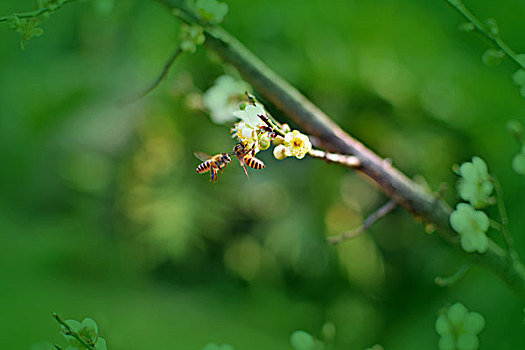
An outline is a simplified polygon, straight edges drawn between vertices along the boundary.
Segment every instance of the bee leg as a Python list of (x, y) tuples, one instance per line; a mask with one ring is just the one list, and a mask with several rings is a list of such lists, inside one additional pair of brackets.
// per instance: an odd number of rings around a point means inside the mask
[(240, 163), (240, 164), (242, 167), (248, 179), (250, 179), (249, 175), (248, 174), (247, 169), (246, 169), (244, 161), (243, 161), (241, 162)]

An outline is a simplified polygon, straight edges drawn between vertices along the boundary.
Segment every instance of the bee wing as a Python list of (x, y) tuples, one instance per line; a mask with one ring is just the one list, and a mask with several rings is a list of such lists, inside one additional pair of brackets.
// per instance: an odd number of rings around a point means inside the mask
[(193, 153), (196, 157), (202, 161), (205, 161), (211, 158), (212, 158), (212, 156), (204, 152), (197, 151)]

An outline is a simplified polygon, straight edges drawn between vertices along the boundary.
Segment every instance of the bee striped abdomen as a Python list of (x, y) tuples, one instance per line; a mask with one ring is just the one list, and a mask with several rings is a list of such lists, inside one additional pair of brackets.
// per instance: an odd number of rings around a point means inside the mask
[(199, 165), (196, 169), (197, 173), (202, 173), (210, 170), (212, 164), (211, 160), (207, 160)]
[(256, 158), (252, 157), (247, 157), (244, 159), (246, 164), (247, 165), (252, 168), (257, 170), (262, 169), (266, 166), (265, 165), (263, 162)]

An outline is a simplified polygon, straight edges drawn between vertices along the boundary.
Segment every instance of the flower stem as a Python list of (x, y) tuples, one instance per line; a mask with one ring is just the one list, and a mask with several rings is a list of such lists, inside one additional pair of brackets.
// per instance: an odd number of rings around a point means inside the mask
[(79, 0), (62, 0), (64, 1), (59, 1), (52, 4), (48, 4), (48, 5), (37, 10), (23, 13), (17, 13), (7, 16), (0, 17), (0, 22), (4, 22), (9, 20), (14, 17), (22, 19), (32, 18), (36, 18), (46, 13), (51, 13), (62, 8), (66, 4), (74, 2)]

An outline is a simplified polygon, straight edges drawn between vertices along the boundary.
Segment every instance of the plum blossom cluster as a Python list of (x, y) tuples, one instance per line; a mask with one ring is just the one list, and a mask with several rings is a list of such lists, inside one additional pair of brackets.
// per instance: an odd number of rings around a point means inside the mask
[(463, 304), (459, 303), (455, 303), (447, 309), (442, 309), (435, 323), (435, 328), (440, 337), (438, 347), (441, 350), (476, 350), (479, 346), (478, 334), (482, 331), (485, 325), (485, 321), (483, 316), (476, 312), (469, 312)]
[(491, 197), (494, 188), (494, 184), (484, 160), (479, 157), (473, 157), (471, 162), (466, 162), (462, 164), (457, 172), (461, 176), (458, 182), (458, 193), (461, 198), (469, 203), (459, 203), (449, 219), (451, 226), (460, 236), (460, 243), (463, 250), (467, 252), (472, 252), (485, 253), (488, 248), (488, 238), (486, 234), (489, 228), (489, 218), (482, 210), (476, 210), (495, 203), (495, 198)]
[(249, 86), (245, 83), (226, 75), (219, 78), (214, 85), (204, 95), (203, 101), (210, 113), (212, 121), (222, 124), (232, 120), (236, 120), (231, 129), (232, 138), (237, 142), (231, 153), (224, 153), (205, 159), (199, 156), (204, 162), (197, 167), (197, 173), (211, 172), (213, 181), (217, 180), (217, 173), (222, 171), (231, 161), (229, 156), (233, 155), (237, 157), (247, 176), (246, 166), (256, 169), (263, 169), (265, 166), (263, 162), (256, 158), (256, 153), (269, 149), (273, 143), (274, 147), (273, 153), (276, 159), (281, 160), (287, 157), (293, 157), (301, 159), (312, 150), (312, 145), (308, 137), (297, 130), (293, 130), (286, 124), (281, 124), (275, 121), (265, 109), (263, 105), (247, 92)]
[(250, 103), (245, 105), (241, 104), (241, 109), (233, 114), (239, 119), (231, 130), (234, 138), (254, 149), (256, 154), (259, 151), (268, 149), (272, 145), (272, 141), (275, 146), (273, 153), (276, 159), (281, 160), (287, 157), (294, 157), (301, 159), (312, 149), (312, 145), (307, 135), (302, 134), (297, 130), (292, 131), (287, 124), (277, 125), (271, 118), (262, 105), (250, 97)]

